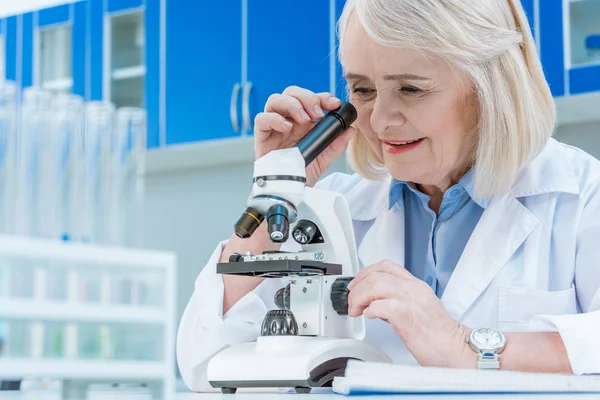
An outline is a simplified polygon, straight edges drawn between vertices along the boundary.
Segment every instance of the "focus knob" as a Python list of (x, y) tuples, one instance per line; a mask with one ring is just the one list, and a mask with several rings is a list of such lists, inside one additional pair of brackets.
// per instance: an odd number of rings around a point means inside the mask
[(263, 320), (261, 330), (261, 336), (285, 336), (298, 335), (298, 327), (297, 322), (293, 314), (290, 310), (269, 310)]
[(353, 280), (353, 277), (345, 277), (343, 278), (337, 278), (335, 282), (332, 284), (331, 291), (331, 297), (332, 305), (335, 311), (340, 315), (344, 316), (348, 315), (348, 296), (349, 292), (348, 287), (349, 283)]

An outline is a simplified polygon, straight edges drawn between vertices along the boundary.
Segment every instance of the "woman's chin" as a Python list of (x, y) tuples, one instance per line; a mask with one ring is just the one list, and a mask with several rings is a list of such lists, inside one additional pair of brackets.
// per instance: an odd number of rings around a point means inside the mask
[(412, 182), (419, 183), (423, 181), (423, 169), (418, 170), (412, 166), (408, 166), (405, 168), (403, 168), (396, 163), (388, 166), (388, 170), (391, 176), (396, 180), (406, 182)]

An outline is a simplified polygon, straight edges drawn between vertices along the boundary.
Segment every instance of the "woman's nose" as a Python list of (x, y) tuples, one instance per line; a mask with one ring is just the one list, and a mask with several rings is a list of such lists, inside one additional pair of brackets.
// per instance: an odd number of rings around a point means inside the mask
[(406, 118), (401, 109), (395, 105), (385, 104), (385, 101), (376, 101), (370, 118), (370, 122), (373, 130), (378, 133), (382, 133), (393, 128), (403, 126), (406, 122)]

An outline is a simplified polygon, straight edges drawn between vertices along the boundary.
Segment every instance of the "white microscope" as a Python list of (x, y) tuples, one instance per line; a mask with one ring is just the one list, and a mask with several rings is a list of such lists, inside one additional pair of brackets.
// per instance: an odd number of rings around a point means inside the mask
[(351, 103), (343, 103), (339, 108), (327, 114), (294, 148), (272, 151), (255, 162), (253, 191), (254, 197), (248, 201), (246, 210), (235, 226), (235, 233), (242, 238), (249, 238), (265, 219), (271, 240), (277, 243), (287, 242), (289, 235), (302, 247), (300, 252), (266, 252), (260, 255), (246, 254), (234, 254), (228, 262), (217, 264), (217, 273), (280, 278), (286, 278), (290, 283), (275, 294), (275, 303), (281, 309), (269, 311), (263, 320), (260, 337), (254, 342), (234, 345), (215, 355), (208, 364), (207, 375), (210, 384), (224, 393), (235, 393), (238, 388), (258, 387), (285, 388), (293, 387), (299, 393), (309, 393), (313, 387), (331, 386), (334, 377), (343, 375), (348, 360), (392, 362), (385, 353), (363, 342), (365, 335), (364, 317), (348, 318), (348, 284), (358, 272), (357, 253), (352, 222), (347, 202), (341, 194), (305, 186), (306, 178), (305, 169), (318, 155), (355, 121), (357, 114)]

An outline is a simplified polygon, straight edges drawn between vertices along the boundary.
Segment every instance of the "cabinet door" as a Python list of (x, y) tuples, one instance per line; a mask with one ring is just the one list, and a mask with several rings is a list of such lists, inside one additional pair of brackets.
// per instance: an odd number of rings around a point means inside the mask
[[(342, 66), (339, 59), (339, 41), (336, 33), (335, 41), (335, 45), (334, 54), (336, 60), (335, 65), (336, 65), (335, 76), (335, 91), (337, 97), (344, 100), (348, 100), (348, 96), (347, 83), (345, 79), (344, 79)], [(336, 26), (343, 11), (345, 3), (345, 0), (332, 0), (335, 4), (335, 22)]]
[(540, 26), (539, 27), (539, 32), (540, 41), (539, 45), (541, 60), (544, 69), (545, 75), (554, 96), (563, 96), (565, 93), (565, 72), (566, 68), (565, 63), (564, 32), (565, 28), (563, 25), (563, 0), (545, 0), (543, 1), (538, 1)]
[(164, 121), (165, 117), (164, 112), (166, 106), (164, 96), (165, 83), (164, 68), (165, 55), (161, 50), (165, 44), (165, 40), (164, 24), (160, 24), (163, 19), (161, 4), (167, 0), (145, 0), (145, 35), (146, 39), (145, 60), (146, 70), (145, 93), (145, 108), (147, 111), (147, 127), (148, 131), (147, 140), (147, 148), (156, 148), (165, 143), (164, 128)]
[(89, 35), (89, 47), (88, 51), (89, 63), (89, 83), (85, 83), (89, 87), (89, 91), (86, 87), (86, 99), (94, 101), (103, 100), (103, 65), (104, 59), (103, 55), (104, 51), (104, 0), (88, 0), (86, 15), (88, 24), (87, 31), (87, 35)]
[(32, 82), (33, 38), (33, 12), (23, 14), (6, 18), (4, 26), (5, 51), (6, 55), (5, 74), (6, 79), (15, 81), (19, 88), (31, 86)]
[(33, 12), (29, 12), (18, 17), (18, 22), (21, 33), (20, 41), (21, 47), (21, 66), (20, 83), (22, 88), (32, 86), (33, 82), (33, 71), (34, 33)]
[(146, 43), (144, 9), (140, 7), (121, 11), (107, 14), (107, 22), (108, 44), (108, 69), (105, 73), (106, 85), (106, 91), (110, 93), (109, 98), (116, 108), (129, 107), (144, 107), (146, 74), (145, 51)]
[(600, 1), (596, 0), (583, 0), (575, 2), (572, 1), (568, 3), (569, 28), (570, 43), (567, 43), (569, 58), (566, 63), (571, 67), (569, 73), (569, 90), (570, 94), (577, 94), (600, 91)]
[(89, 98), (88, 87), (88, 83), (86, 80), (86, 67), (89, 63), (86, 49), (87, 33), (88, 24), (87, 23), (87, 12), (88, 2), (81, 1), (73, 4), (72, 9), (73, 18), (72, 25), (72, 68), (73, 84), (72, 89), (73, 93), (88, 99)]
[(331, 25), (330, 10), (330, 1), (320, 0), (286, 1), (274, 0), (248, 0), (247, 37), (248, 50), (247, 55), (247, 80), (253, 84), (249, 96), (249, 111), (246, 116), (246, 127), (250, 135), (254, 115), (263, 110), (268, 97), (274, 93), (281, 93), (287, 86), (296, 85), (317, 92), (332, 91), (332, 82), (335, 78), (335, 60), (332, 43), (334, 31)]
[(522, 6), (527, 16), (530, 27), (537, 44), (538, 39), (537, 32), (536, 22), (539, 18), (537, 10), (538, 6), (536, 6), (536, 0), (521, 0)]
[(64, 5), (40, 10), (37, 14), (37, 36), (35, 53), (34, 82), (43, 88), (55, 92), (71, 92), (73, 85), (73, 37), (71, 15), (71, 5)]
[(5, 79), (16, 81), (17, 77), (17, 16), (6, 17), (4, 23), (5, 55)]
[(0, 80), (5, 79), (6, 75), (6, 37), (5, 33), (6, 27), (5, 29), (6, 19), (0, 19)]
[[(222, 1), (205, 1), (169, 0), (166, 4), (166, 38), (167, 42), (166, 75), (166, 141), (168, 145), (236, 136), (240, 134), (233, 126), (230, 107), (235, 99), (234, 86), (240, 82), (241, 74), (241, 4), (239, 0)], [(241, 118), (234, 103), (234, 116)]]

